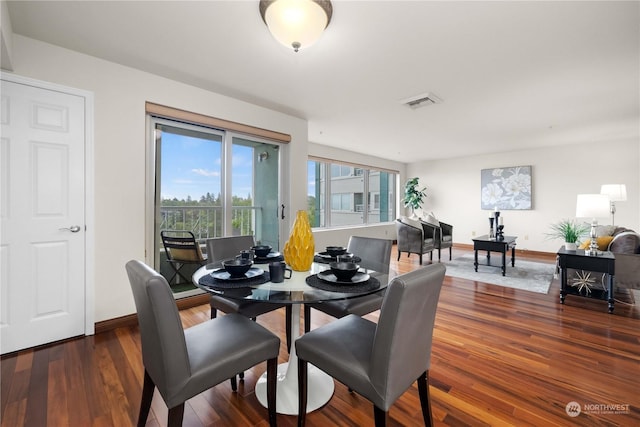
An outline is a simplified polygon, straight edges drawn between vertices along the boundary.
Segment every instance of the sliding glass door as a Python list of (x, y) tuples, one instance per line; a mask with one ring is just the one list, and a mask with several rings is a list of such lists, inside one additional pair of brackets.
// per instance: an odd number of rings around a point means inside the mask
[[(237, 235), (254, 235), (257, 242), (279, 249), (279, 230), (278, 207), (280, 183), (280, 147), (276, 144), (219, 130), (152, 117), (154, 186), (153, 209), (154, 262), (155, 268), (168, 278), (172, 275), (159, 237), (162, 230), (185, 230), (192, 231), (204, 250), (204, 241), (209, 238)], [(179, 283), (171, 285), (175, 292), (185, 296), (192, 294), (195, 289), (190, 283)]]

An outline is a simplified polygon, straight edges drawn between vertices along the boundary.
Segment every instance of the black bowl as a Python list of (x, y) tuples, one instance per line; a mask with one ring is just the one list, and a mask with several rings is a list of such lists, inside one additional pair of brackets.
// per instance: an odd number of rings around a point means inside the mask
[(229, 273), (231, 277), (240, 277), (244, 276), (247, 271), (252, 267), (253, 261), (251, 260), (240, 258), (236, 258), (238, 259), (228, 260), (223, 262), (223, 266), (228, 273)]
[(348, 281), (352, 279), (358, 271), (360, 266), (353, 262), (332, 262), (329, 264), (331, 271), (336, 277), (340, 281)]
[(257, 257), (265, 257), (271, 252), (272, 248), (271, 246), (267, 245), (256, 245), (258, 246), (253, 246), (252, 248), (254, 252)]
[(333, 257), (346, 253), (347, 249), (343, 247), (339, 246), (327, 246), (326, 249), (327, 254), (328, 254)]

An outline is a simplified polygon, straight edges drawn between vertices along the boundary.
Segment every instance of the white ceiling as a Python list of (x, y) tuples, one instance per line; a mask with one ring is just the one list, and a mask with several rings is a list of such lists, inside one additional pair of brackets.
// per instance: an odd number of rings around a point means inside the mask
[[(525, 149), (551, 145), (640, 138), (640, 2), (603, 1), (524, 2), (333, 1), (334, 16), (323, 36), (314, 46), (296, 53), (279, 44), (269, 34), (259, 14), (257, 1), (8, 1), (13, 32), (308, 119), (310, 141), (404, 162)], [(445, 101), (441, 104), (412, 109), (400, 104), (399, 100), (430, 91)]]

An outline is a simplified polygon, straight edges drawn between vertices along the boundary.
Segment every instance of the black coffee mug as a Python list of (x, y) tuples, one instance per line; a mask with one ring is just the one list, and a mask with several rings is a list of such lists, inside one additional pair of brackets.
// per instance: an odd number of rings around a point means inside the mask
[[(284, 279), (290, 279), (292, 275), (292, 270), (286, 267), (286, 262), (269, 262), (269, 267), (270, 281), (274, 283), (280, 283), (284, 281)], [(288, 270), (289, 274), (287, 277), (285, 274)]]

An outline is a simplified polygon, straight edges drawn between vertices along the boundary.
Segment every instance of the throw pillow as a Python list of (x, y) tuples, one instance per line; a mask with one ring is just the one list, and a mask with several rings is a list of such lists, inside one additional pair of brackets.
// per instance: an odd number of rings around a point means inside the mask
[[(597, 237), (596, 240), (598, 246), (598, 250), (604, 251), (608, 250), (609, 244), (613, 241), (614, 237), (612, 236), (600, 236), (602, 237)], [(579, 249), (587, 249), (590, 247), (591, 239), (588, 239), (582, 243), (579, 247)]]
[(422, 225), (419, 220), (411, 219), (413, 218), (403, 217), (402, 220), (404, 223), (419, 229), (422, 230)]
[(613, 236), (616, 229), (616, 226), (612, 225), (599, 225), (597, 226), (596, 227), (596, 235), (597, 237), (606, 236)]
[(438, 221), (433, 213), (434, 212), (431, 212), (422, 220), (427, 223), (438, 227), (440, 226), (440, 222)]

